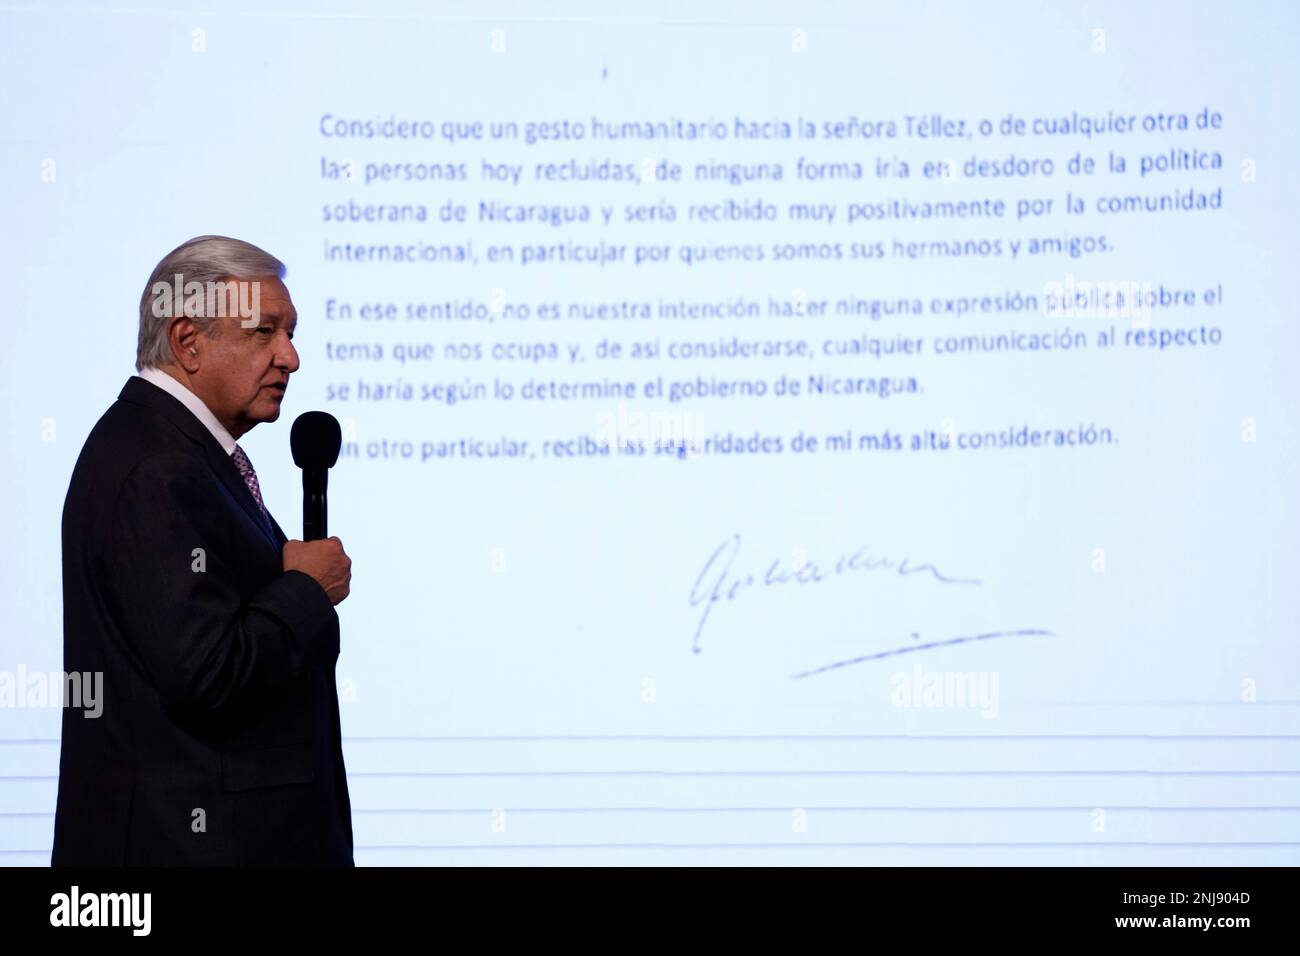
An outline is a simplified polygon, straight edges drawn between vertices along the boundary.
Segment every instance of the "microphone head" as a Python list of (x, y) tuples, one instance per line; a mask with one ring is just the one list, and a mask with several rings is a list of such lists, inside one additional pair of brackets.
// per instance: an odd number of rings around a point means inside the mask
[(341, 447), (341, 428), (336, 418), (325, 411), (310, 411), (299, 415), (292, 425), (290, 439), (292, 456), (296, 465), (301, 468), (330, 468), (336, 463)]

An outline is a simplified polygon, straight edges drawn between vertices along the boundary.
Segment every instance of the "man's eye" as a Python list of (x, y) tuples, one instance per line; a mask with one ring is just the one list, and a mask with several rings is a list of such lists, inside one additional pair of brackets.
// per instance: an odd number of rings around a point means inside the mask
[(273, 327), (263, 326), (258, 328), (258, 332), (261, 333), (273, 334), (275, 330)]

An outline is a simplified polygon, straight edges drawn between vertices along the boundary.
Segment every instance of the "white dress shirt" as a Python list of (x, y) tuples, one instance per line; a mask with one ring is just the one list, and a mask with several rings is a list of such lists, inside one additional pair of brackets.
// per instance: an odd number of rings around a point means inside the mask
[(138, 375), (142, 378), (166, 391), (186, 406), (211, 433), (228, 455), (232, 455), (237, 444), (235, 440), (201, 399), (185, 385), (160, 368), (145, 368)]

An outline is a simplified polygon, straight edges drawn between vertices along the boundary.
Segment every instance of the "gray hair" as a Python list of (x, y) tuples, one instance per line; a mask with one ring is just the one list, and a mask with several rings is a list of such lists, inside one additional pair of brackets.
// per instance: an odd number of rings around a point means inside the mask
[[(181, 285), (197, 281), (205, 286), (231, 279), (250, 279), (269, 276), (284, 278), (286, 267), (281, 261), (253, 244), (226, 236), (206, 235), (190, 239), (167, 254), (157, 265), (150, 276), (140, 300), (140, 315), (136, 365), (137, 371), (171, 362), (173, 357), (168, 336), (168, 327), (181, 303), (165, 310), (154, 308), (161, 294), (170, 302), (171, 294), (159, 291), (159, 283), (171, 288), (179, 275)], [(211, 334), (214, 310), (207, 310), (204, 317), (194, 317), (194, 321), (207, 334)]]

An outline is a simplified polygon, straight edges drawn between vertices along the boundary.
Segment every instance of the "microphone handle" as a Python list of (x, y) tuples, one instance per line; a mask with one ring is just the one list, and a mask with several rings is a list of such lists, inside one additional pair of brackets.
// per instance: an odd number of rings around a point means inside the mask
[(327, 499), (326, 495), (328, 468), (303, 468), (303, 541), (321, 540), (328, 537), (327, 522)]

